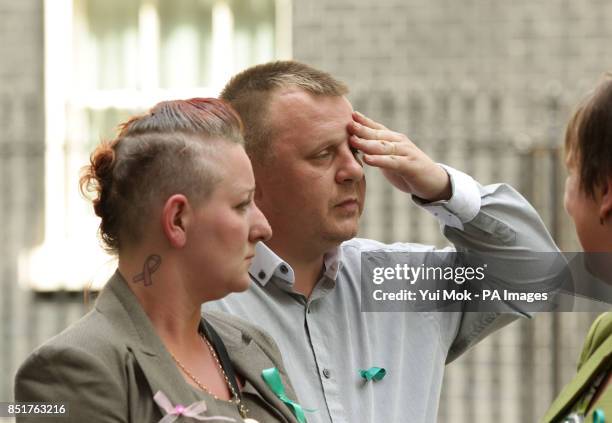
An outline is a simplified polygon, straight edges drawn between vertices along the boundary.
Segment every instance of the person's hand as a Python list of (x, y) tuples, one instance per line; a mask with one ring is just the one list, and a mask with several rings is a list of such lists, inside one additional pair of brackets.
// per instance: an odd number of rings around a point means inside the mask
[(450, 179), (445, 170), (434, 162), (409, 139), (403, 134), (392, 131), (380, 124), (364, 116), (358, 112), (353, 112), (353, 122), (347, 126), (351, 135), (349, 141), (352, 147), (364, 152), (363, 160), (366, 164), (380, 168), (387, 179), (397, 188), (403, 191), (414, 195), (428, 202), (450, 199), (452, 192)]

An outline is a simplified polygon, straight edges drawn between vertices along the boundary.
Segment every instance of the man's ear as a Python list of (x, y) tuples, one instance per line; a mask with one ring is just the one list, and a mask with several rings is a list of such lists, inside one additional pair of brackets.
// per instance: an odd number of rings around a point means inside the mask
[(612, 213), (612, 176), (607, 178), (607, 183), (603, 187), (601, 194), (601, 201), (599, 207), (599, 214), (600, 220), (603, 224), (609, 218)]
[(174, 248), (181, 248), (186, 244), (187, 238), (186, 227), (191, 217), (191, 209), (187, 198), (181, 194), (175, 194), (167, 199), (162, 210), (162, 226), (164, 234), (170, 245)]

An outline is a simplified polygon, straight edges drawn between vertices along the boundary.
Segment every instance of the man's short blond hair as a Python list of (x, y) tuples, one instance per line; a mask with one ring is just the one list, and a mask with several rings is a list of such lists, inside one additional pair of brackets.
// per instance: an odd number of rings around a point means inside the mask
[(342, 96), (348, 93), (347, 85), (333, 77), (329, 74), (302, 63), (294, 61), (278, 61), (257, 65), (249, 68), (234, 76), (224, 88), (221, 94), (221, 98), (230, 103), (239, 114), (244, 124), (245, 149), (251, 159), (260, 162), (266, 159), (268, 155), (270, 142), (274, 136), (274, 129), (268, 114), (269, 105), (273, 92), (286, 88), (295, 87), (303, 90), (313, 95), (328, 96)]

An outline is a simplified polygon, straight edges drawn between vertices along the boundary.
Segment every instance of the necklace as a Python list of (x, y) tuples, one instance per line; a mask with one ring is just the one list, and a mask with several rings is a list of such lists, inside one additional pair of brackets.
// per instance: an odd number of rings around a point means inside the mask
[[(233, 397), (228, 402), (236, 404), (239, 412), (245, 423), (258, 423), (256, 420), (247, 418), (248, 409), (246, 407), (242, 402), (240, 397), (234, 388), (227, 375), (213, 347), (205, 336), (201, 333), (201, 338), (208, 348), (218, 367), (221, 371), (227, 385), (228, 386)], [(170, 354), (175, 362), (184, 373), (202, 390), (206, 392), (216, 400), (221, 400), (218, 396), (213, 393), (193, 374), (188, 370), (185, 367), (171, 352)]]

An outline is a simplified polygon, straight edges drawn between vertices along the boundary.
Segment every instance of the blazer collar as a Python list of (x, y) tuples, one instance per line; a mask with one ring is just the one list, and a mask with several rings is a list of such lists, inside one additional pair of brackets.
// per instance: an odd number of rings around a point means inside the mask
[(152, 356), (161, 354), (165, 349), (150, 320), (136, 297), (127, 285), (127, 283), (117, 269), (102, 291), (96, 302), (96, 309), (105, 316), (126, 336), (128, 341), (141, 350)]
[(297, 396), (290, 383), (288, 382), (289, 378), (280, 364), (282, 360), (279, 352), (279, 357), (272, 357), (253, 340), (250, 333), (244, 332), (229, 324), (227, 319), (222, 312), (209, 312), (204, 314), (204, 318), (215, 328), (222, 338), (227, 348), (230, 359), (237, 373), (244, 377), (260, 394), (268, 403), (281, 412), (288, 421), (293, 422), (297, 421), (290, 408), (282, 402), (265, 382), (262, 376), (263, 370), (274, 367), (278, 367), (286, 395), (292, 400), (297, 402)]
[(608, 337), (587, 360), (581, 366), (573, 380), (566, 386), (555, 400), (542, 420), (544, 422), (551, 422), (560, 419), (576, 402), (599, 373), (609, 362), (612, 355), (612, 337)]
[[(237, 372), (246, 378), (262, 396), (262, 397), (277, 410), (281, 411), (285, 418), (292, 422), (297, 421), (288, 406), (279, 399), (272, 390), (265, 382), (262, 376), (262, 370), (277, 366), (259, 347), (255, 342), (251, 342), (246, 346), (230, 353), (232, 362)], [(281, 379), (287, 396), (292, 400), (297, 402), (297, 396), (288, 382), (288, 375), (279, 369), (281, 373)], [(252, 359), (255, 357), (263, 357), (263, 360), (256, 362)]]
[(181, 404), (188, 405), (198, 399), (177, 368), (170, 354), (157, 334), (149, 318), (122, 276), (117, 270), (105, 286), (96, 302), (96, 309), (106, 317), (125, 338), (126, 347), (134, 356), (138, 362), (151, 389), (152, 396), (159, 391), (163, 392), (173, 404)]

